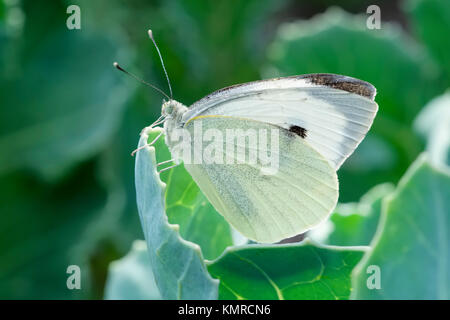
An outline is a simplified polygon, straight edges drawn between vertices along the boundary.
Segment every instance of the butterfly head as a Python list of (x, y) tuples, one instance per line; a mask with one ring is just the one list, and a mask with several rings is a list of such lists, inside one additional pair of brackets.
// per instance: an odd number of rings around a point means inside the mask
[(187, 108), (182, 104), (172, 99), (163, 103), (161, 112), (162, 116), (171, 118), (176, 119), (186, 112)]

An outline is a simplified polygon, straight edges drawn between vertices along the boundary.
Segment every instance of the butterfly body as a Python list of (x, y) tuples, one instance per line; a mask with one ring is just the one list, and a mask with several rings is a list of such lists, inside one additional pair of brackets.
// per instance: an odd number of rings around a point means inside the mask
[(186, 106), (179, 102), (172, 99), (164, 102), (162, 106), (161, 113), (162, 117), (165, 117), (164, 126), (165, 142), (171, 152), (173, 161), (178, 165), (182, 160), (181, 147), (180, 143), (176, 143), (171, 139), (173, 132), (178, 130), (182, 130), (183, 128), (181, 121), (184, 114), (188, 109)]

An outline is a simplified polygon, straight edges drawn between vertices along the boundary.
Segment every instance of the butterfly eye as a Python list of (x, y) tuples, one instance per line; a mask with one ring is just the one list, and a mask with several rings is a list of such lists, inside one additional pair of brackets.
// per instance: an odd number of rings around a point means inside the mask
[(174, 109), (173, 105), (169, 104), (165, 106), (164, 105), (162, 112), (163, 110), (163, 114), (166, 115), (171, 115), (173, 113), (173, 109)]

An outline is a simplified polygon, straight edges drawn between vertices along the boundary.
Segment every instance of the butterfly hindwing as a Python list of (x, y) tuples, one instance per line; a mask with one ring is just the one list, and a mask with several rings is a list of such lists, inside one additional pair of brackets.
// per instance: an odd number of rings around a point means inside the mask
[[(211, 128), (218, 135), (222, 135), (223, 139), (222, 148), (217, 147), (217, 152), (221, 153), (216, 159), (223, 159), (223, 164), (209, 163), (204, 160), (200, 164), (185, 163), (185, 167), (213, 205), (237, 230), (250, 239), (260, 242), (276, 242), (303, 232), (315, 226), (327, 218), (336, 205), (338, 194), (338, 183), (335, 170), (323, 156), (309, 145), (307, 141), (296, 133), (269, 123), (232, 117), (212, 116), (201, 116), (190, 120), (184, 127), (194, 136), (195, 125), (201, 123), (203, 135)], [(240, 128), (247, 132), (267, 133), (265, 145), (261, 145), (260, 139), (256, 146), (250, 143), (227, 138), (227, 131)], [(249, 163), (249, 153), (256, 148), (258, 152), (265, 152), (278, 159), (278, 165), (259, 162)], [(271, 137), (272, 130), (278, 130), (278, 149), (273, 147)], [(203, 143), (201, 150), (192, 140), (191, 147), (198, 152), (204, 152), (208, 147)], [(248, 160), (238, 164), (238, 158), (244, 152)]]

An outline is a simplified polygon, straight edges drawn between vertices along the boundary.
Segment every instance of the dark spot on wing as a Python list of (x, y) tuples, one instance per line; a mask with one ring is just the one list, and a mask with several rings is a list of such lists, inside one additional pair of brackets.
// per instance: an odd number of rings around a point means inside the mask
[(322, 74), (310, 74), (302, 76), (303, 78), (308, 80), (314, 84), (326, 86), (337, 89), (360, 95), (368, 98), (373, 100), (376, 94), (376, 90), (374, 86), (367, 82), (351, 77), (333, 74)]
[(294, 125), (289, 128), (290, 133), (291, 132), (294, 133), (304, 139), (307, 135), (307, 130), (299, 126)]

